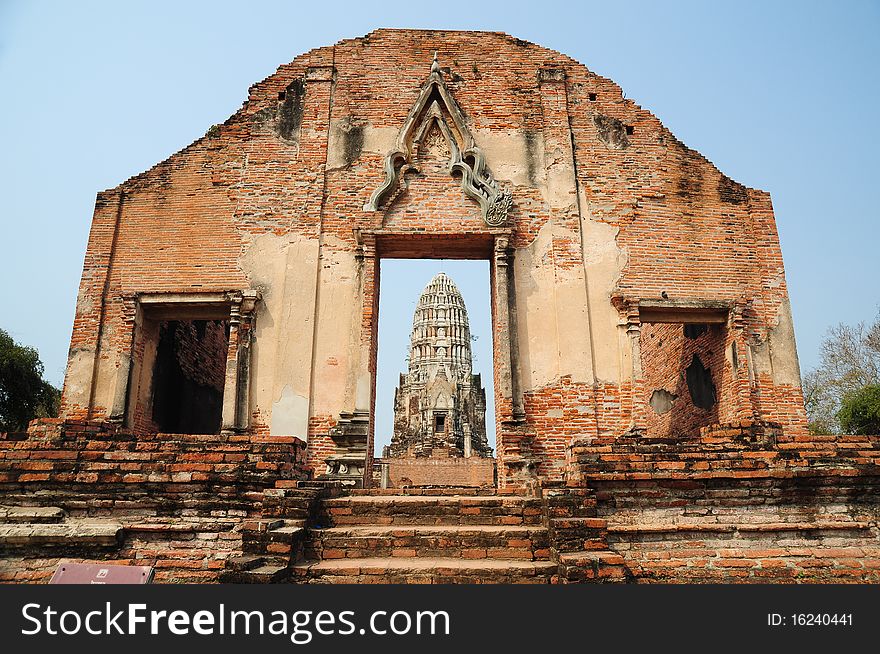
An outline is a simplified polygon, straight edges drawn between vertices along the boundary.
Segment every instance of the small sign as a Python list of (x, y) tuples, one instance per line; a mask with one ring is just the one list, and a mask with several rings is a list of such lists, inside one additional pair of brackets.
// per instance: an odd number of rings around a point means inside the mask
[(150, 566), (140, 566), (76, 563), (61, 563), (48, 583), (53, 584), (148, 584), (152, 582), (154, 569)]

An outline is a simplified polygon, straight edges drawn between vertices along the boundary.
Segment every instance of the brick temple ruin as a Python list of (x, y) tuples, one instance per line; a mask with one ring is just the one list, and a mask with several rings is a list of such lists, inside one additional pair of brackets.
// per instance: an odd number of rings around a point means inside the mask
[(451, 486), (468, 487), (495, 486), (495, 464), (486, 434), (486, 396), (480, 374), (473, 374), (470, 324), (464, 299), (452, 279), (441, 271), (428, 284), (419, 299), (414, 313), (407, 372), (401, 373), (399, 384), (395, 391), (393, 435), (382, 459), (374, 462), (374, 468), (381, 466), (379, 476), (381, 488), (416, 486)]
[[(62, 559), (155, 565), (158, 582), (205, 581), (282, 582), (877, 581), (880, 573), (877, 518), (879, 439), (865, 436), (816, 436), (808, 434), (784, 270), (770, 196), (729, 179), (621, 92), (620, 87), (564, 55), (497, 32), (381, 30), (303, 54), (251, 88), (241, 110), (169, 159), (97, 197), (77, 304), (60, 419), (34, 421), (27, 433), (0, 438), (0, 580), (45, 581)], [(383, 258), (483, 259), (489, 261), (498, 485), (463, 488), (413, 485), (404, 489), (372, 489), (379, 264)]]

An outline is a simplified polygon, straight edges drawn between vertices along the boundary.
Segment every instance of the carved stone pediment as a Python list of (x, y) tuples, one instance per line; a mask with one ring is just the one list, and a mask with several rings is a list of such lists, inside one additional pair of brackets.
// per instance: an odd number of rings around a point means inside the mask
[(397, 185), (405, 168), (414, 166), (414, 155), (418, 144), (430, 131), (435, 124), (447, 142), (450, 155), (448, 167), (449, 173), (460, 175), (462, 188), (466, 195), (479, 203), (484, 221), (491, 227), (498, 227), (505, 224), (512, 206), (512, 196), (498, 185), (485, 163), (484, 155), (475, 142), (465, 123), (463, 114), (447, 88), (435, 53), (430, 75), (398, 135), (396, 148), (387, 154), (384, 162), (385, 180), (372, 194), (364, 209), (368, 211), (377, 211)]

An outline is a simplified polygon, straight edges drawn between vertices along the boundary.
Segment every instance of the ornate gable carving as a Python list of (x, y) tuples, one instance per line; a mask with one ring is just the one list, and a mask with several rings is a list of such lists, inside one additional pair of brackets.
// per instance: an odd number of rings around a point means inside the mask
[(432, 129), (435, 124), (447, 142), (450, 155), (448, 167), (450, 175), (460, 175), (462, 188), (466, 195), (480, 204), (484, 221), (490, 226), (495, 227), (505, 224), (512, 205), (511, 193), (502, 190), (485, 164), (484, 156), (467, 128), (461, 111), (447, 88), (435, 53), (430, 75), (398, 135), (396, 148), (387, 154), (384, 162), (385, 180), (372, 194), (370, 200), (364, 208), (368, 211), (377, 211), (398, 183), (405, 166), (414, 168), (416, 153), (422, 140), (432, 133)]

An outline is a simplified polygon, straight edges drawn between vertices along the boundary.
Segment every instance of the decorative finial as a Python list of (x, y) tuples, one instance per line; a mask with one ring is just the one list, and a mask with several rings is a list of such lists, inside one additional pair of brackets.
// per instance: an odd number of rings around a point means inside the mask
[(440, 72), (440, 68), (438, 58), (438, 53), (439, 52), (435, 51), (431, 68), (431, 72), (434, 73), (438, 73)]

